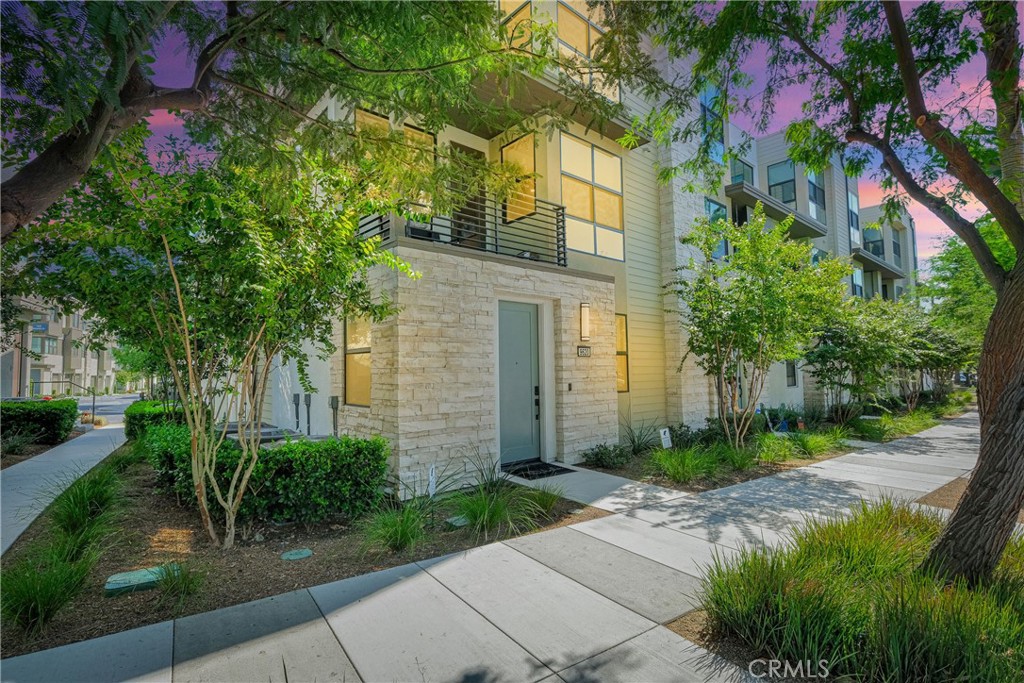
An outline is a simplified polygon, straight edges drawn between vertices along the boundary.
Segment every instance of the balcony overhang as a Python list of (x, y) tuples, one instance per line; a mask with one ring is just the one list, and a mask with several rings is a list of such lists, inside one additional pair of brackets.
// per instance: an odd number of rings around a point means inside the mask
[(824, 237), (828, 232), (827, 226), (810, 217), (795, 211), (780, 201), (745, 182), (739, 182), (725, 186), (725, 195), (731, 199), (752, 206), (758, 202), (762, 203), (766, 216), (780, 222), (792, 215), (794, 219), (788, 233), (795, 238), (817, 238)]
[(880, 272), (883, 278), (892, 279), (901, 279), (906, 277), (905, 273), (901, 269), (859, 246), (854, 246), (851, 251), (851, 256), (862, 264), (864, 272)]
[[(625, 134), (629, 125), (628, 121), (616, 119), (598, 119), (569, 99), (557, 89), (557, 84), (545, 76), (534, 77), (519, 73), (512, 81), (499, 78), (493, 74), (487, 74), (478, 80), (475, 86), (475, 94), (481, 101), (491, 103), (499, 109), (506, 107), (529, 116), (552, 109), (607, 138), (617, 140)], [(511, 117), (496, 116), (484, 121), (460, 111), (453, 111), (452, 116), (456, 126), (483, 138), (492, 139), (512, 127), (517, 122)], [(639, 144), (646, 144), (649, 140), (641, 139)]]

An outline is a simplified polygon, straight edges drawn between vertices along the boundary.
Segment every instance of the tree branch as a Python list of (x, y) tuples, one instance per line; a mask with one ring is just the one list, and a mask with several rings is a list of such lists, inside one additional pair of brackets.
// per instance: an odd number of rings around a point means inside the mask
[(983, 203), (1003, 229), (1019, 253), (1024, 252), (1024, 218), (1013, 203), (987, 174), (960, 139), (942, 123), (937, 115), (930, 115), (927, 108), (911, 43), (899, 3), (892, 0), (887, 0), (883, 4), (907, 98), (909, 110), (921, 135), (945, 156), (948, 163), (949, 172), (964, 184)]

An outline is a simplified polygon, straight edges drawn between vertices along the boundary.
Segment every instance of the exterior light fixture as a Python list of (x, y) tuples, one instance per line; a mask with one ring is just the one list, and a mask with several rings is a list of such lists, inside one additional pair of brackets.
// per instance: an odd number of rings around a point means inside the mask
[(590, 303), (580, 303), (580, 340), (583, 342), (590, 342)]

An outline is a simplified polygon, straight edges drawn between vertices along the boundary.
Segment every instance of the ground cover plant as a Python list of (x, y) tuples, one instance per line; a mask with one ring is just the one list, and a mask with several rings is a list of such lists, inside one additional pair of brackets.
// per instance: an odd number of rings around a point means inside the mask
[(916, 570), (943, 527), (941, 517), (904, 504), (886, 501), (862, 504), (850, 518), (811, 519), (795, 534), (793, 543), (768, 549), (749, 549), (727, 559), (716, 558), (702, 581), (702, 598), (712, 638), (736, 638), (747, 646), (751, 658), (763, 657), (784, 660), (825, 660), (831, 676), (849, 676), (852, 681), (902, 680), (950, 680), (999, 683), (1020, 680), (1024, 660), (1024, 537), (1013, 538), (991, 581), (972, 589), (962, 579), (949, 583)]

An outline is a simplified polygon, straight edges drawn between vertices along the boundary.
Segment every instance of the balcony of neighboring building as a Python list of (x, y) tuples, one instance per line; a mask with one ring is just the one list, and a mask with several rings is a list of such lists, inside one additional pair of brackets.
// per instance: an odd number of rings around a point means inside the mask
[(741, 206), (752, 207), (759, 202), (763, 205), (766, 216), (776, 221), (782, 221), (793, 215), (793, 221), (789, 230), (790, 237), (799, 238), (818, 238), (823, 237), (829, 232), (826, 224), (797, 209), (796, 205), (795, 192), (790, 201), (784, 201), (778, 193), (768, 194), (744, 180), (733, 182), (724, 188), (725, 195), (733, 201), (734, 206)]
[(907, 276), (903, 268), (902, 250), (899, 240), (886, 240), (881, 230), (876, 228), (865, 228), (861, 245), (854, 244), (851, 249), (851, 254), (854, 259), (861, 264), (866, 273), (878, 272), (884, 279), (901, 279)]

